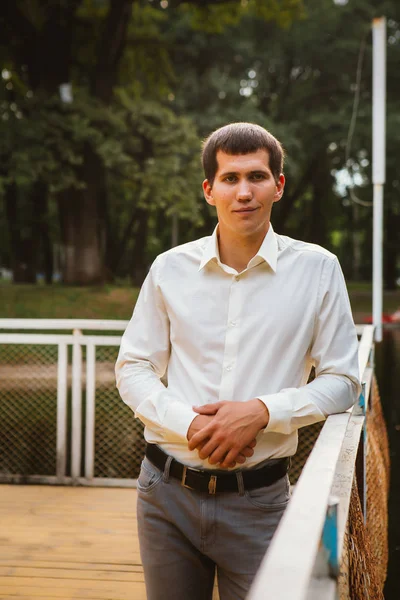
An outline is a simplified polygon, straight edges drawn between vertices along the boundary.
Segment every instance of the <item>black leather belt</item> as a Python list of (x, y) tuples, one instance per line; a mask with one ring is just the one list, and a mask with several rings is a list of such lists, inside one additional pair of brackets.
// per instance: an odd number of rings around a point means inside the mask
[[(200, 492), (206, 492), (210, 494), (214, 494), (218, 492), (239, 492), (239, 487), (236, 472), (211, 471), (194, 469), (172, 459), (169, 472), (169, 475), (180, 480), (183, 486)], [(257, 469), (241, 470), (244, 485), (244, 489), (250, 490), (271, 485), (281, 478), (286, 475), (289, 465), (289, 458), (283, 458), (274, 462), (270, 465)], [(169, 457), (156, 444), (148, 444), (146, 450), (146, 456), (159, 470), (164, 470), (165, 465)]]

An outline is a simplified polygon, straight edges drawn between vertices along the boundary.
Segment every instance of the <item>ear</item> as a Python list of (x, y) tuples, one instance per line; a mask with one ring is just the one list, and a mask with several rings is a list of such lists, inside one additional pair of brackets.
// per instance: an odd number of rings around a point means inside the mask
[(274, 202), (278, 202), (281, 198), (283, 194), (285, 185), (285, 178), (283, 174), (281, 173), (279, 177), (278, 181), (276, 184), (276, 192), (274, 198)]
[(207, 179), (205, 179), (202, 184), (204, 196), (208, 204), (215, 206), (215, 203), (212, 192), (212, 187)]

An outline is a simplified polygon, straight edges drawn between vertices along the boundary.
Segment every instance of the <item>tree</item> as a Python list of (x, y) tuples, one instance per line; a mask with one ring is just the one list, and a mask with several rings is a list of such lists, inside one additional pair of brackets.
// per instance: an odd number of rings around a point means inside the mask
[[(54, 101), (61, 86), (72, 83), (75, 124), (88, 134), (87, 138), (72, 139), (73, 165), (68, 157), (64, 166), (65, 153), (60, 152), (61, 141), (51, 154), (51, 162), (60, 166), (60, 178), (62, 182), (55, 191), (45, 177), (47, 169), (43, 169), (42, 176), (34, 176), (24, 188), (24, 196), (30, 196), (29, 204), (33, 206), (37, 197), (42, 198), (41, 221), (47, 220), (48, 196), (56, 196), (59, 215), (61, 237), (65, 252), (64, 280), (68, 283), (97, 283), (105, 278), (106, 249), (111, 245), (107, 220), (109, 168), (97, 145), (99, 139), (106, 139), (108, 148), (117, 147), (120, 122), (112, 116), (120, 113), (116, 93), (118, 87), (124, 87), (140, 100), (157, 99), (162, 107), (165, 102), (168, 85), (173, 79), (172, 68), (167, 78), (163, 77), (156, 93), (145, 99), (143, 92), (154, 79), (159, 59), (161, 65), (170, 67), (165, 40), (159, 33), (158, 24), (162, 21), (163, 7), (152, 7), (149, 1), (129, 0), (99, 1), (95, 4), (88, 0), (60, 1), (52, 0), (44, 6), (38, 0), (3, 3), (0, 9), (0, 22), (4, 27), (5, 34), (2, 40), (1, 52), (11, 74), (8, 102), (17, 106), (25, 127), (31, 128), (31, 118), (37, 114), (37, 106), (28, 106), (23, 97), (28, 93), (49, 109), (51, 104), (60, 132), (63, 125), (57, 120), (63, 109)], [(183, 19), (189, 17), (190, 27), (198, 26), (199, 16), (217, 18), (222, 23), (237, 19), (248, 10), (256, 10), (266, 18), (278, 18), (284, 22), (299, 9), (300, 0), (286, 0), (279, 5), (272, 1), (250, 0), (248, 8), (245, 2), (228, 2), (196, 0), (189, 2), (173, 0), (170, 8), (182, 15)], [(4, 176), (4, 196), (15, 210), (6, 212), (15, 223), (18, 205), (16, 191), (19, 187), (20, 179), (18, 172), (7, 182), (7, 172)], [(153, 48), (152, 72), (146, 72), (146, 62), (127, 66), (125, 58), (129, 55), (132, 59), (150, 57), (149, 39), (157, 42)], [(145, 23), (148, 39), (139, 35), (136, 26), (138, 21)], [(35, 271), (35, 251), (33, 241), (35, 236), (31, 236), (32, 242), (29, 254), (32, 258), (31, 272)], [(87, 116), (92, 109), (102, 114), (99, 123)], [(71, 186), (66, 186), (66, 179), (62, 174), (65, 165), (71, 177)], [(126, 80), (126, 74), (134, 71), (136, 80), (133, 85)], [(30, 156), (35, 147), (34, 143), (25, 147), (25, 154)], [(76, 101), (86, 93), (86, 108), (83, 110), (83, 100)], [(49, 238), (43, 227), (43, 244)], [(106, 119), (103, 111), (110, 110), (110, 119)], [(89, 130), (83, 125), (88, 117), (90, 122)], [(40, 138), (48, 150), (45, 138)], [(67, 146), (71, 147), (70, 140), (65, 140)], [(16, 238), (14, 248), (20, 245)], [(98, 129), (95, 136), (92, 129)], [(107, 123), (104, 131), (100, 128)], [(120, 158), (125, 159), (123, 151)]]
[[(179, 111), (192, 117), (198, 123), (202, 135), (230, 120), (253, 120), (264, 125), (284, 141), (287, 152), (287, 185), (283, 199), (274, 210), (273, 221), (277, 230), (327, 246), (340, 255), (348, 276), (358, 275), (369, 279), (371, 270), (370, 251), (367, 246), (371, 238), (372, 208), (366, 205), (371, 199), (370, 171), (371, 153), (371, 22), (373, 17), (384, 12), (389, 18), (388, 75), (388, 116), (393, 125), (388, 127), (388, 149), (396, 144), (396, 100), (399, 27), (399, 7), (393, 1), (378, 5), (367, 0), (355, 0), (346, 4), (327, 0), (306, 0), (304, 19), (294, 22), (290, 28), (281, 30), (250, 15), (220, 36), (200, 34), (189, 39), (187, 30), (180, 28), (175, 60), (183, 82), (175, 101)], [(385, 191), (390, 220), (386, 219), (385, 252), (386, 272), (392, 271), (385, 284), (392, 285), (399, 256), (399, 241), (395, 237), (396, 213), (399, 200), (391, 190), (391, 179), (396, 182), (397, 178), (390, 165), (395, 155), (393, 148), (388, 155), (388, 184)], [(365, 49), (360, 84), (360, 96), (355, 129), (351, 144), (348, 136), (354, 100), (357, 69), (360, 53), (365, 44)], [(353, 195), (342, 183), (354, 175), (356, 188)], [(355, 210), (356, 195), (362, 202)]]

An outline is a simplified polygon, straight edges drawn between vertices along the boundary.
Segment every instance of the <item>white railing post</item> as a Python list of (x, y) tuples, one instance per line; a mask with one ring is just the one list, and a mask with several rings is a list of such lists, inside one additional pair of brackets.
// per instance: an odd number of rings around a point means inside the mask
[(86, 417), (85, 440), (85, 477), (91, 480), (94, 476), (94, 444), (95, 422), (95, 377), (96, 355), (96, 347), (92, 340), (87, 342), (86, 367)]
[(81, 473), (81, 457), (82, 435), (82, 350), (80, 342), (81, 331), (78, 329), (73, 329), (73, 335), (74, 337), (72, 359), (72, 437), (71, 460), (71, 474), (73, 478), (78, 478)]
[(67, 343), (61, 341), (58, 345), (57, 388), (57, 431), (56, 454), (56, 475), (58, 480), (62, 481), (66, 474), (66, 465), (67, 433), (66, 427), (67, 423)]

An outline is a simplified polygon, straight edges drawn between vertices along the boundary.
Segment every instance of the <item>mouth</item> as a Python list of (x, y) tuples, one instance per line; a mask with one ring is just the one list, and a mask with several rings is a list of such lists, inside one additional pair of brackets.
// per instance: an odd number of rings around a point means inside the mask
[(241, 209), (234, 211), (235, 213), (244, 214), (248, 214), (257, 210), (257, 208), (248, 208), (244, 209)]

